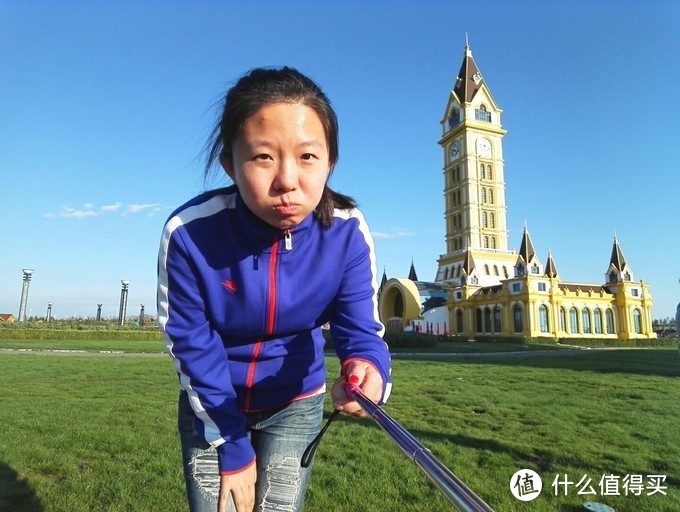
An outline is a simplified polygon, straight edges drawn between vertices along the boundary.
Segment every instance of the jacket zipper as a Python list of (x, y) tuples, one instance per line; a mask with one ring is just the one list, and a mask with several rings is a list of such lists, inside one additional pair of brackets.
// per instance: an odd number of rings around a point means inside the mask
[[(272, 252), (269, 268), (269, 286), (268, 309), (266, 328), (266, 334), (271, 335), (274, 331), (274, 327), (276, 311), (276, 280), (277, 272), (276, 272), (279, 253), (279, 239), (278, 237), (273, 241)], [(247, 375), (246, 388), (246, 396), (244, 404), (244, 408), (247, 412), (250, 408), (252, 393), (252, 387), (254, 380), (256, 363), (260, 352), (263, 339), (259, 338), (255, 345), (249, 366)], [(284, 232), (284, 246), (286, 250), (292, 250), (292, 229), (286, 229)]]

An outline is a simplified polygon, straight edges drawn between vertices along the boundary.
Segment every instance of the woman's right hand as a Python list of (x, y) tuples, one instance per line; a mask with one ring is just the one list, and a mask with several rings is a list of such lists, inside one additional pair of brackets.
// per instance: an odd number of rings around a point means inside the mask
[(255, 490), (255, 485), (257, 474), (255, 461), (241, 472), (227, 475), (221, 475), (219, 500), (218, 505), (218, 512), (227, 512), (227, 508), (230, 492), (233, 498), (237, 512), (252, 512), (254, 508)]

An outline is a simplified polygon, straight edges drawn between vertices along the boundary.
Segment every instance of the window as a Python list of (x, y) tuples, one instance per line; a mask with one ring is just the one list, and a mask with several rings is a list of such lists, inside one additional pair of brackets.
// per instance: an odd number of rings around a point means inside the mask
[(486, 189), (485, 188), (481, 188), (481, 201), (482, 203), (486, 203), (487, 199), (486, 193)]
[(522, 318), (522, 309), (520, 305), (516, 304), (513, 309), (514, 329), (514, 333), (520, 333), (523, 331)]
[(570, 333), (575, 334), (579, 332), (578, 318), (578, 314), (576, 308), (572, 307), (569, 312)]
[(615, 334), (614, 323), (613, 311), (611, 309), (607, 309), (605, 312), (606, 326), (607, 330), (607, 334)]
[(633, 317), (635, 333), (640, 334), (642, 334), (642, 320), (640, 310), (636, 308), (633, 313)]
[(488, 165), (487, 168), (487, 179), (492, 180), (493, 180), (493, 176), (492, 169), (491, 165)]
[(495, 228), (495, 217), (494, 213), (490, 213), (489, 216), (489, 227), (491, 228)]
[(545, 292), (546, 290), (546, 283), (540, 282), (542, 283), (538, 283), (538, 291)]
[(630, 273), (626, 272), (625, 277), (624, 275), (624, 279), (625, 281), (629, 281), (631, 280), (631, 276)]
[(639, 295), (639, 290), (635, 288), (631, 290), (631, 293), (633, 297), (638, 297)]
[(494, 249), (496, 248), (496, 239), (495, 237), (491, 237), (491, 248)]
[(475, 110), (475, 119), (479, 121), (491, 122), (491, 116), (484, 105), (481, 105), (480, 108)]
[(566, 332), (566, 312), (565, 308), (561, 307), (560, 308), (560, 327), (561, 331)]
[(594, 311), (594, 329), (596, 334), (602, 334), (603, 332), (602, 311), (598, 308), (597, 307)]
[(610, 283), (615, 283), (618, 281), (616, 271), (614, 270), (612, 270), (609, 275), (609, 279)]
[(461, 291), (457, 291), (456, 294), (456, 299), (458, 299), (458, 300), (462, 299), (462, 293)]
[(483, 227), (486, 228), (488, 227), (488, 216), (487, 212), (483, 212), (482, 215), (482, 219)]
[(489, 248), (489, 238), (488, 236), (484, 236), (483, 241), (483, 247), (485, 248)]
[(521, 283), (513, 283), (512, 286), (512, 290), (515, 294), (516, 293), (520, 292), (521, 288)]
[(493, 200), (494, 195), (493, 193), (493, 189), (489, 189), (488, 192), (488, 202), (491, 204), (495, 203), (494, 202), (494, 198)]
[(534, 264), (532, 267), (532, 274), (534, 274), (538, 275), (540, 272), (540, 270), (537, 264)]
[(494, 274), (495, 276), (499, 276), (499, 270), (497, 265), (495, 265), (493, 266)]
[(520, 264), (520, 265), (517, 266), (516, 269), (517, 276), (521, 276), (525, 275), (525, 270), (524, 266)]
[(482, 310), (479, 308), (477, 308), (476, 313), (476, 332), (481, 333), (483, 328), (482, 321)]
[(509, 276), (508, 268), (505, 266), (503, 267), (504, 277), (507, 279)]
[(543, 334), (549, 332), (548, 309), (544, 304), (539, 307), (539, 322), (540, 330)]
[(591, 322), (590, 311), (587, 307), (582, 310), (582, 321), (583, 333), (588, 334), (592, 333), (591, 326)]
[(484, 312), (485, 332), (486, 333), (491, 333), (492, 331), (492, 323), (491, 310), (490, 308), (486, 308)]
[(502, 329), (501, 322), (501, 309), (499, 305), (494, 311), (494, 332), (496, 333), (500, 333)]
[(490, 272), (488, 264), (485, 264), (484, 267), (485, 275), (490, 275)]
[(448, 122), (449, 128), (451, 128), (457, 125), (460, 121), (460, 112), (457, 110), (452, 110), (449, 117)]
[(484, 164), (480, 164), (480, 177), (481, 179), (485, 179), (486, 175), (485, 174), (485, 168)]
[(463, 326), (464, 328), (463, 321), (463, 314), (462, 310), (458, 309), (456, 313), (456, 332), (459, 334), (463, 332)]

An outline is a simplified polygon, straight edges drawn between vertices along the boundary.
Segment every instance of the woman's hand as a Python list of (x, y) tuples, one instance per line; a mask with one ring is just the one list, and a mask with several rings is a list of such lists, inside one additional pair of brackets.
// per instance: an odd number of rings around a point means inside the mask
[(345, 388), (350, 377), (355, 376), (359, 386), (364, 394), (370, 399), (376, 403), (380, 401), (383, 391), (383, 383), (381, 375), (372, 365), (365, 361), (359, 360), (355, 360), (348, 365), (345, 371), (345, 375), (336, 380), (332, 387), (331, 393), (334, 409), (340, 410), (355, 417), (365, 417), (366, 414), (358, 403), (346, 394)]
[(233, 497), (237, 512), (252, 512), (254, 508), (255, 492), (255, 485), (257, 473), (255, 461), (249, 467), (238, 473), (227, 475), (221, 475), (219, 500), (218, 507), (218, 512), (226, 512), (229, 501), (230, 492)]

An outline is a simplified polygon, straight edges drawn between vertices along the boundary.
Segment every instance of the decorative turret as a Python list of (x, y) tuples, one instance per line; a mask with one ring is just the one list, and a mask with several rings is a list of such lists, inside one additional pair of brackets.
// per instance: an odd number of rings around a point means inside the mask
[(626, 260), (620, 247), (616, 234), (615, 234), (609, 266), (605, 275), (606, 283), (609, 284), (613, 284), (621, 282), (629, 282), (633, 281), (633, 273), (626, 261)]
[(549, 252), (545, 269), (545, 275), (550, 278), (557, 278), (558, 276), (558, 272), (555, 264), (550, 249)]
[(415, 281), (419, 281), (418, 280), (417, 274), (415, 269), (413, 260), (412, 260), (408, 278), (409, 279), (415, 282)]
[(531, 239), (528, 229), (525, 225), (521, 244), (517, 261), (515, 265), (515, 276), (521, 276), (529, 274), (538, 276), (543, 274), (541, 262), (538, 258)]

